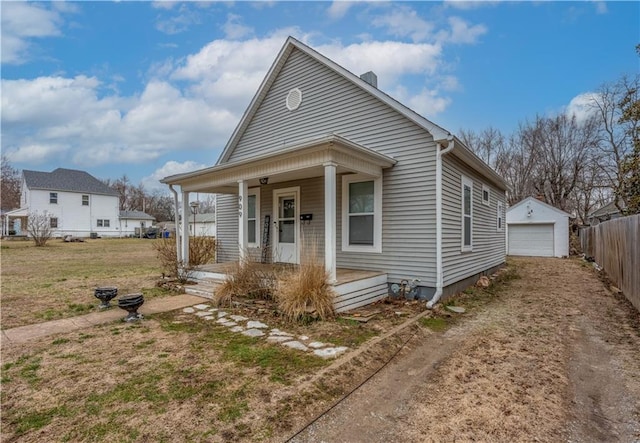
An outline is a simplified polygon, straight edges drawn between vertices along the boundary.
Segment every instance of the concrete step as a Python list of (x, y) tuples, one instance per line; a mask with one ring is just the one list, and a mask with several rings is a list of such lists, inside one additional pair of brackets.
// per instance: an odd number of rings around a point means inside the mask
[(213, 298), (215, 291), (219, 285), (219, 283), (213, 282), (206, 282), (200, 281), (194, 285), (185, 285), (185, 293), (202, 297), (210, 299), (214, 299)]

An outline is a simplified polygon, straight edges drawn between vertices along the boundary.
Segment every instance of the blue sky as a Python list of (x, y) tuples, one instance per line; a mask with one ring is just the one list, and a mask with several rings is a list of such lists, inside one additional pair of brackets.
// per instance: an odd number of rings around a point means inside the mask
[(633, 49), (640, 41), (640, 3), (634, 2), (239, 2), (2, 2), (2, 151), (17, 169), (52, 170), (60, 166), (85, 170), (99, 178), (120, 178), (123, 174), (152, 191), (161, 177), (213, 165), (287, 36), (291, 34), (356, 74), (372, 70), (378, 75), (379, 87), (416, 111), (456, 134), (461, 129), (482, 130), (490, 125), (508, 133), (526, 119), (565, 112), (585, 113), (584, 97), (602, 84), (639, 71), (639, 58)]

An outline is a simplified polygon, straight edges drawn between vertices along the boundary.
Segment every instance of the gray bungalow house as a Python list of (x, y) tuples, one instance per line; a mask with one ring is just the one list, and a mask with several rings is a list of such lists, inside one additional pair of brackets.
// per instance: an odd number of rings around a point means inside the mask
[[(424, 118), (378, 89), (376, 75), (370, 72), (359, 77), (290, 36), (285, 43), (231, 137), (215, 166), (164, 178), (178, 200), (176, 186), (181, 188), (183, 213), (189, 213), (189, 193), (217, 193), (218, 263), (233, 262), (248, 254), (275, 262), (300, 263), (304, 240), (313, 238), (323, 257), (330, 281), (337, 291), (336, 310), (342, 311), (365, 305), (388, 295), (405, 281), (417, 285), (412, 295), (429, 301), (430, 307), (441, 297), (462, 289), (505, 262), (505, 181), (447, 130)], [(178, 247), (183, 257), (187, 257), (189, 232), (183, 225)]]

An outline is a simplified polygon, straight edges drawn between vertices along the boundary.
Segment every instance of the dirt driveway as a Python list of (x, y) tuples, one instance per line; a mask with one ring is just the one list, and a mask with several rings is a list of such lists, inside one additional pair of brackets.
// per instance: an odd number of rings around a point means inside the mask
[(418, 441), (549, 442), (640, 442), (640, 338), (639, 315), (621, 296), (613, 294), (605, 287), (588, 264), (576, 260), (516, 258), (521, 278), (512, 281), (508, 290), (476, 315), (459, 323), (445, 332), (419, 336), (389, 365), (349, 397), (294, 438), (294, 442), (414, 442)]

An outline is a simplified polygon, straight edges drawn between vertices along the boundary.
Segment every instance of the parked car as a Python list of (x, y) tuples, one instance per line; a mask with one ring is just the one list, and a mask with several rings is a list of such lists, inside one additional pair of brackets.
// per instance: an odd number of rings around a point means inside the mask
[(143, 234), (143, 238), (151, 239), (155, 239), (158, 237), (159, 233), (159, 231), (155, 228), (150, 228), (146, 230), (147, 231)]

